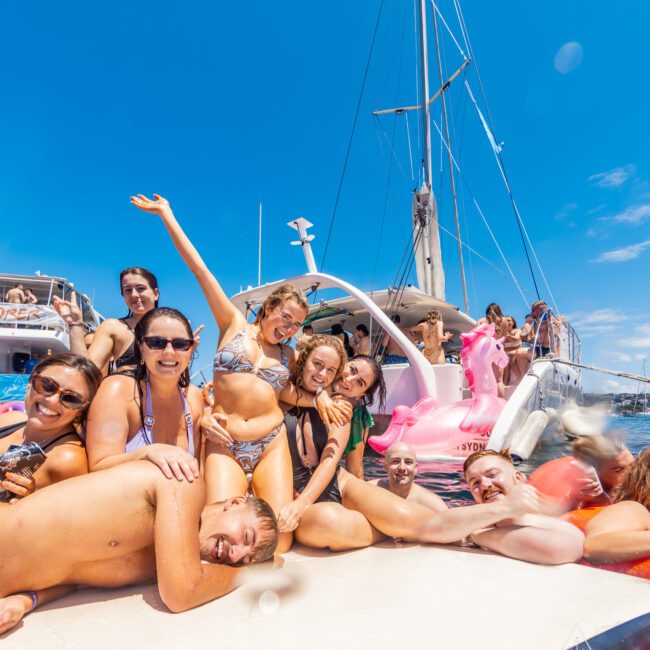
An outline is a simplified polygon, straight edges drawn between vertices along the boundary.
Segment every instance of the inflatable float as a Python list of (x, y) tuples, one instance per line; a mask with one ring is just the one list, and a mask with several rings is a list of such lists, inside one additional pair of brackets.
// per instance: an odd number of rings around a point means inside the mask
[(493, 364), (504, 369), (509, 362), (502, 345), (503, 339), (495, 339), (495, 329), (493, 324), (482, 324), (468, 333), (461, 334), (462, 345), (461, 356), (463, 369), (474, 397), (440, 407), (434, 397), (425, 397), (412, 406), (400, 405), (395, 408), (389, 426), (382, 435), (369, 438), (368, 443), (374, 450), (382, 454), (393, 444), (399, 441), (410, 443), (420, 460), (434, 459), (438, 457), (466, 457), (472, 453), (485, 448), (489, 436), (505, 404), (505, 400), (498, 397), (497, 382), (492, 368)]
[[(634, 561), (600, 565), (590, 563), (582, 559), (579, 563), (588, 566), (603, 569), (650, 580), (650, 556), (640, 560)], [(562, 519), (574, 525), (584, 532), (588, 523), (607, 506), (600, 506), (598, 507), (581, 509), (569, 512), (562, 516)]]

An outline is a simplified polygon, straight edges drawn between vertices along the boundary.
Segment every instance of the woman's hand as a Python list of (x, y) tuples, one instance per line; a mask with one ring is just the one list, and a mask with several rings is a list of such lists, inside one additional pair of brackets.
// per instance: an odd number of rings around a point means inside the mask
[(217, 444), (228, 446), (232, 444), (233, 439), (224, 427), (227, 425), (227, 416), (219, 413), (213, 413), (208, 415), (204, 415), (201, 421), (201, 433), (206, 439)]
[(168, 201), (159, 195), (153, 194), (154, 200), (150, 199), (144, 195), (140, 194), (139, 195), (130, 197), (130, 202), (135, 206), (144, 211), (161, 216), (170, 211), (170, 206)]
[(55, 296), (53, 298), (53, 306), (61, 318), (65, 321), (68, 326), (75, 325), (83, 325), (83, 318), (82, 313), (77, 304), (75, 291), (73, 292), (70, 301), (63, 300)]
[(194, 350), (196, 350), (200, 344), (200, 333), (204, 328), (204, 324), (201, 324), (197, 329), (193, 331), (194, 346)]
[(297, 499), (286, 505), (280, 511), (278, 518), (278, 526), (280, 534), (290, 532), (296, 529), (306, 508), (306, 506), (301, 503), (299, 499)]
[(36, 485), (33, 477), (26, 477), (16, 473), (11, 472), (7, 472), (4, 479), (1, 483), (2, 488), (14, 494), (18, 497), (23, 497), (27, 496), (35, 491)]
[(353, 409), (351, 404), (342, 398), (333, 399), (326, 391), (322, 391), (316, 398), (316, 407), (319, 415), (328, 430), (333, 426), (340, 427), (348, 423), (352, 419)]
[(19, 594), (0, 599), (0, 635), (18, 624), (25, 614), (31, 610), (31, 603), (25, 595)]
[(144, 453), (142, 460), (148, 460), (158, 466), (161, 470), (166, 478), (170, 479), (175, 478), (179, 481), (186, 479), (190, 482), (199, 477), (199, 468), (197, 460), (186, 451), (173, 445), (154, 443), (143, 448)]

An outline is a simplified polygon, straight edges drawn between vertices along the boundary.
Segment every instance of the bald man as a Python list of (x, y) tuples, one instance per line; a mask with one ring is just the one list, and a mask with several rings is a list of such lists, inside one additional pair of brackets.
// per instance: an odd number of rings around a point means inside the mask
[(447, 510), (447, 506), (441, 498), (432, 491), (414, 483), (417, 471), (416, 455), (412, 447), (408, 443), (398, 442), (388, 448), (385, 455), (384, 464), (387, 474), (387, 479), (374, 479), (371, 483), (388, 490), (394, 494), (409, 501), (414, 501), (436, 512)]

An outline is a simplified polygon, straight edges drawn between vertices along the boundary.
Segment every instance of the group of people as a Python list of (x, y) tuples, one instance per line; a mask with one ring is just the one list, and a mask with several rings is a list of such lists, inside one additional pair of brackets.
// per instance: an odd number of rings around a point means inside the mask
[[(391, 537), (421, 543), (471, 543), (518, 559), (549, 564), (577, 561), (584, 555), (584, 534), (575, 526), (544, 513), (545, 500), (514, 467), (506, 455), (483, 451), (469, 456), (463, 469), (476, 505), (450, 508), (437, 496), (412, 482), (417, 468), (413, 451), (404, 445), (391, 448), (386, 456), (387, 481), (365, 482), (358, 471), (349, 471), (339, 463), (344, 453), (353, 458), (370, 425), (368, 406), (386, 400), (381, 364), (365, 353), (346, 350), (345, 341), (335, 334), (313, 334), (294, 348), (288, 344), (307, 316), (308, 304), (300, 289), (287, 284), (274, 287), (250, 324), (232, 303), (183, 231), (165, 198), (131, 197), (134, 206), (159, 218), (202, 289), (220, 332), (213, 368), (213, 407), (207, 410), (200, 390), (190, 382), (189, 367), (199, 337), (180, 310), (159, 306), (160, 294), (154, 274), (135, 266), (120, 274), (120, 289), (130, 313), (123, 319), (106, 319), (87, 342), (81, 314), (74, 301), (56, 301), (56, 308), (69, 327), (72, 352), (43, 358), (32, 372), (23, 411), (0, 414), (0, 452), (37, 442), (47, 458), (31, 477), (5, 470), (2, 486), (10, 498), (0, 503), (0, 543), (4, 556), (0, 569), (0, 632), (6, 631), (36, 607), (66, 594), (79, 585), (117, 587), (156, 579), (161, 597), (171, 611), (185, 611), (232, 591), (245, 564), (264, 561), (289, 549), (294, 539), (307, 546), (337, 550), (359, 549)], [(650, 553), (650, 493), (638, 497), (646, 516), (633, 512), (645, 534), (621, 549), (620, 555)], [(624, 516), (602, 526), (607, 509), (590, 524), (607, 537), (622, 535)], [(634, 464), (649, 461), (646, 452)]]
[(6, 302), (12, 304), (37, 304), (38, 300), (30, 288), (25, 288), (22, 283), (17, 283), (13, 288), (8, 290), (5, 296)]

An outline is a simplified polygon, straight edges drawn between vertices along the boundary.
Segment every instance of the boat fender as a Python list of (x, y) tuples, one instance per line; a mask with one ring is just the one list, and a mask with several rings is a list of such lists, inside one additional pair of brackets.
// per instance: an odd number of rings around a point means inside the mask
[(549, 418), (548, 414), (540, 410), (536, 410), (529, 414), (523, 426), (515, 433), (510, 449), (511, 456), (515, 456), (522, 460), (528, 459), (532, 453), (549, 422)]
[(25, 405), (21, 402), (7, 402), (3, 403), (0, 403), (0, 414), (6, 413), (12, 411), (25, 412)]
[[(588, 566), (626, 574), (646, 579), (650, 579), (650, 557), (647, 557), (636, 561), (599, 565), (592, 564), (582, 559), (579, 563)], [(564, 514), (561, 518), (566, 521), (574, 525), (584, 533), (588, 523), (607, 506), (596, 507), (574, 510)]]

